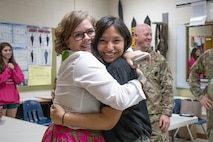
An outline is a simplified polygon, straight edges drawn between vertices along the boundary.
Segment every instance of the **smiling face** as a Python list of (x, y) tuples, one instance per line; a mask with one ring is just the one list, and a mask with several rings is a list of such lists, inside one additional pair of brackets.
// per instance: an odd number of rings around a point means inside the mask
[(105, 30), (103, 34), (99, 40), (98, 45), (98, 51), (100, 55), (104, 61), (104, 62), (109, 63), (113, 62), (115, 60), (123, 55), (124, 51), (124, 39), (119, 32), (114, 26), (111, 26)]
[(136, 49), (139, 50), (146, 52), (150, 47), (151, 46), (152, 36), (152, 31), (150, 26), (146, 24), (141, 24), (135, 27), (134, 35), (136, 42)]
[[(93, 39), (95, 35), (95, 34), (91, 36), (89, 33), (89, 31), (94, 30), (93, 27), (93, 26), (89, 20), (87, 19), (86, 19), (82, 21), (76, 28), (73, 33), (69, 33), (72, 35), (66, 40), (66, 46), (72, 50), (73, 51), (89, 51), (90, 53), (91, 49), (91, 44)], [(77, 40), (76, 40), (79, 35), (80, 34), (84, 34), (83, 39)]]
[(200, 49), (197, 49), (196, 54), (197, 58), (198, 57), (202, 54), (201, 53)]
[(6, 46), (2, 49), (1, 54), (1, 55), (5, 63), (8, 63), (10, 58), (12, 57), (12, 50), (10, 46)]

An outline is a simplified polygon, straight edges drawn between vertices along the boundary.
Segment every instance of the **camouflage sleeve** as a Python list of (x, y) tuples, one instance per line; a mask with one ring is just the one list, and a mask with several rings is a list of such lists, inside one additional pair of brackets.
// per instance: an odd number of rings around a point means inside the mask
[(163, 60), (161, 67), (160, 81), (161, 87), (162, 102), (163, 106), (162, 114), (169, 116), (171, 116), (173, 111), (174, 104), (173, 93), (173, 89), (172, 84), (173, 86), (173, 80), (172, 73), (170, 69), (166, 60)]
[(193, 65), (190, 72), (189, 77), (189, 82), (190, 90), (195, 97), (195, 98), (199, 100), (204, 96), (203, 89), (201, 89), (200, 80), (200, 75), (205, 73), (205, 68), (204, 63), (205, 65), (205, 59), (206, 53), (205, 53), (201, 55)]

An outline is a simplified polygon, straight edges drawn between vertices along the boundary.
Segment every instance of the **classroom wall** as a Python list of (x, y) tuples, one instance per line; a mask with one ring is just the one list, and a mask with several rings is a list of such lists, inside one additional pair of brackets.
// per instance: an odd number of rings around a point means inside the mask
[[(174, 82), (174, 95), (178, 95), (190, 97), (194, 97), (191, 93), (188, 88), (188, 82), (185, 81), (185, 77), (184, 77), (186, 69), (186, 68), (182, 62), (177, 68), (177, 63), (179, 59), (180, 58), (184, 58), (186, 55), (185, 45), (184, 41), (180, 40), (177, 39), (177, 29), (178, 25), (183, 25), (190, 22), (191, 14), (192, 9), (190, 5), (177, 8), (176, 5), (184, 3), (193, 2), (192, 0), (160, 0), (162, 1), (154, 0), (150, 1), (142, 0), (131, 0), (133, 1), (126, 0), (122, 0), (123, 7), (124, 13), (124, 21), (129, 28), (131, 27), (131, 22), (134, 16), (138, 25), (138, 23), (143, 23), (147, 15), (148, 15), (152, 23), (153, 22), (162, 22), (163, 16), (162, 18), (163, 13), (168, 13), (168, 46), (169, 48), (167, 54), (167, 59), (171, 68), (173, 74)], [(179, 80), (187, 84), (187, 85), (176, 88), (177, 81), (180, 81)], [(207, 15), (208, 15), (207, 19), (209, 22), (209, 13), (210, 5), (213, 3), (208, 1), (207, 6)], [(155, 24), (152, 24), (153, 37), (152, 44), (154, 47), (155, 28)], [(183, 47), (178, 47), (177, 45), (179, 41), (180, 44), (181, 42)], [(182, 36), (186, 35), (184, 34), (186, 33), (182, 32)], [(181, 56), (177, 57), (177, 53), (181, 54), (179, 55)], [(177, 74), (181, 77), (177, 79)], [(183, 66), (181, 66), (182, 63)], [(187, 88), (185, 89), (182, 88)]]
[[(104, 16), (109, 14), (109, 1), (103, 0), (34, 0), (36, 1), (30, 0), (0, 0), (0, 22), (5, 22), (23, 24), (41, 26), (55, 28), (65, 14), (73, 10), (82, 10), (87, 11), (97, 19)], [(52, 90), (37, 90), (39, 91), (34, 91), (20, 92), (21, 98), (27, 98), (42, 95), (50, 94)], [(59, 55), (57, 58), (57, 71), (59, 67), (61, 61)]]
[[(98, 19), (103, 16), (107, 15), (111, 15), (118, 16), (118, 0), (17, 0), (0, 0), (0, 22), (6, 22), (26, 24), (32, 25), (52, 27), (56, 27), (58, 23), (61, 19), (66, 13), (75, 9), (78, 10), (86, 10), (90, 12), (94, 17)], [(191, 96), (189, 89), (182, 89), (176, 88), (176, 75), (178, 71), (176, 64), (177, 59), (176, 54), (179, 47), (177, 47), (177, 39), (176, 32), (177, 26), (182, 24), (189, 23), (191, 15), (191, 6), (186, 6), (178, 8), (177, 9), (176, 4), (186, 3), (194, 0), (153, 0), (149, 1), (145, 0), (121, 0), (123, 8), (124, 21), (131, 31), (131, 24), (133, 16), (138, 24), (143, 23), (146, 16), (148, 15), (152, 22), (162, 22), (162, 13), (168, 13), (168, 48), (167, 59), (173, 73), (174, 83), (174, 95), (184, 95)], [(21, 92), (21, 96), (38, 95), (43, 95), (51, 92), (48, 90), (38, 90), (40, 91)], [(60, 64), (60, 55), (57, 59), (57, 70)], [(152, 24), (153, 34), (155, 31), (155, 26), (156, 25)], [(153, 36), (153, 40), (152, 45), (154, 45), (154, 33)], [(208, 1), (208, 8), (210, 4)]]

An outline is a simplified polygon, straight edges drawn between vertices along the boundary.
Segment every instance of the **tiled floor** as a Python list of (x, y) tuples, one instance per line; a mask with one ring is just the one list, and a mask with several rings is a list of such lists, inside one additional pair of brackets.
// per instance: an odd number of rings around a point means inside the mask
[[(184, 139), (181, 139), (175, 138), (174, 141), (175, 142), (191, 142), (191, 140), (186, 140), (184, 141)], [(193, 141), (196, 142), (209, 142), (206, 140), (197, 138)]]

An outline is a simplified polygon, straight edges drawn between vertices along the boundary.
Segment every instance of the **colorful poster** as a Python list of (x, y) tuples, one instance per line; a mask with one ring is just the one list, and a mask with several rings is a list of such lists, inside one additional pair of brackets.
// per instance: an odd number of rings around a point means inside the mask
[[(28, 79), (33, 78), (30, 73), (28, 73), (29, 68), (33, 66), (34, 67), (51, 67), (52, 65), (52, 32), (51, 28), (45, 27), (34, 26), (21, 24), (17, 24), (0, 22), (0, 42), (8, 42), (12, 45), (13, 49), (13, 53), (16, 61), (20, 66), (25, 75), (25, 79), (24, 83), (21, 84), (21, 86), (26, 86), (30, 85), (28, 83), (33, 81)], [(48, 76), (50, 77), (48, 80), (51, 80), (51, 76), (52, 75)], [(40, 84), (32, 83), (38, 85), (42, 85), (43, 83)], [(47, 85), (47, 83), (44, 84)]]

